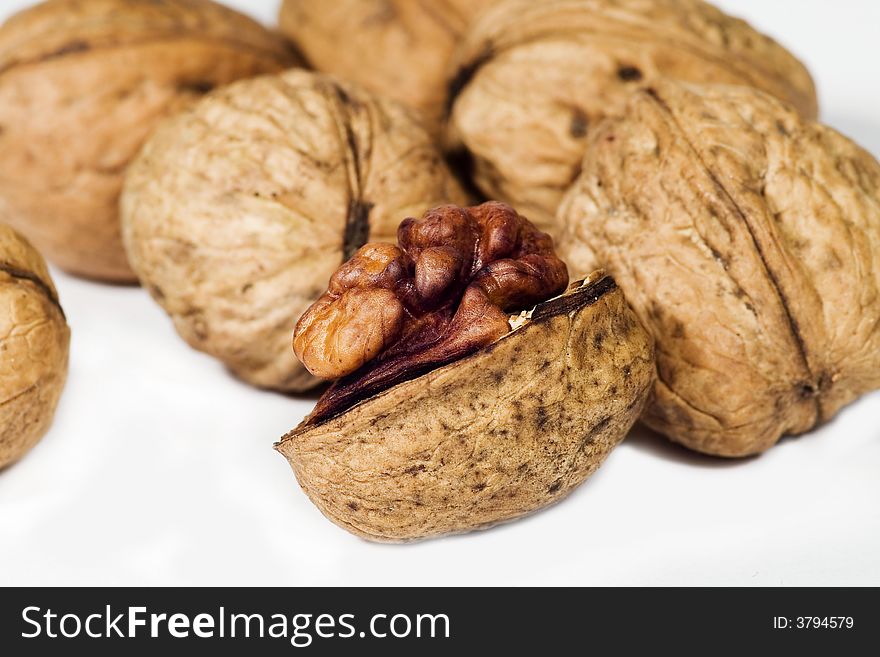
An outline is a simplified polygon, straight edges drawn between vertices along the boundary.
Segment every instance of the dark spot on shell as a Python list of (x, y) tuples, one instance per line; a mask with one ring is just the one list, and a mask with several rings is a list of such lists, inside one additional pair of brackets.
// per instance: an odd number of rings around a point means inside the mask
[(251, 290), (253, 288), (253, 284), (251, 283), (246, 283), (246, 284), (242, 286), (241, 291), (242, 294), (244, 294)]
[(652, 87), (649, 87), (644, 90), (644, 93), (650, 97), (656, 102), (668, 113), (672, 113), (671, 109), (666, 101), (662, 99), (656, 89)]
[(783, 122), (781, 120), (777, 120), (775, 125), (777, 130), (779, 134), (786, 137), (790, 137), (790, 134)]
[(726, 270), (728, 269), (729, 263), (722, 253), (715, 249), (710, 247), (713, 258)]
[(548, 422), (548, 415), (546, 410), (543, 406), (539, 406), (536, 411), (535, 422), (536, 428), (539, 430), (543, 430)]
[(347, 504), (347, 506), (350, 510), (354, 511), (358, 511), (360, 509), (359, 505), (355, 502), (350, 500)]
[(600, 349), (601, 348), (605, 338), (605, 332), (601, 331), (597, 331), (593, 337), (593, 344), (596, 349)]
[(589, 124), (588, 119), (584, 112), (578, 108), (573, 111), (569, 130), (569, 134), (575, 139), (583, 139), (587, 134), (588, 126)]
[(639, 68), (629, 65), (624, 65), (617, 69), (617, 75), (620, 80), (626, 82), (636, 82), (643, 79), (643, 73)]
[(685, 336), (685, 328), (684, 323), (679, 320), (675, 320), (673, 326), (671, 334), (673, 338), (679, 339), (683, 339)]
[(62, 46), (45, 57), (45, 59), (49, 59), (77, 53), (88, 52), (91, 48), (89, 43), (83, 40), (74, 40)]
[(608, 426), (613, 418), (610, 416), (606, 416), (599, 421), (593, 428), (593, 433), (596, 434), (603, 432)]
[(491, 373), (492, 380), (496, 384), (500, 384), (504, 378), (504, 374), (501, 370), (496, 370)]
[(554, 482), (547, 490), (548, 495), (549, 494), (553, 494), (557, 492), (561, 489), (562, 484), (561, 481)]
[(478, 493), (486, 489), (487, 485), (484, 481), (473, 486), (472, 489), (473, 492)]
[(631, 365), (627, 365), (623, 367), (622, 371), (624, 375), (625, 378), (629, 378), (631, 374)]
[(813, 384), (804, 382), (798, 385), (797, 390), (798, 394), (801, 399), (811, 399), (817, 396), (818, 392), (817, 388)]
[(354, 107), (358, 105), (356, 104), (348, 93), (342, 86), (338, 85), (333, 85), (333, 89), (340, 103), (344, 106), (349, 107)]
[(216, 85), (213, 81), (207, 80), (193, 80), (191, 81), (182, 81), (177, 84), (178, 91), (185, 93), (190, 93), (198, 95), (203, 95), (208, 93), (214, 89)]
[(412, 466), (404, 470), (404, 474), (415, 476), (417, 474), (426, 470), (425, 466), (421, 464)]

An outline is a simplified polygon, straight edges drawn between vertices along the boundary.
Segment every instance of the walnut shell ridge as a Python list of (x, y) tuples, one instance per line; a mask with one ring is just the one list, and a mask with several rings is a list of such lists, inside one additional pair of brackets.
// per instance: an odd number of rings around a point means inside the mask
[(6, 225), (0, 224), (0, 468), (19, 459), (36, 444), (49, 428), (66, 379), (70, 332), (58, 300), (58, 296), (43, 259), (27, 241)]
[(601, 262), (616, 278), (658, 345), (658, 382), (643, 420), (652, 428), (693, 449), (722, 456), (745, 456), (766, 450), (785, 434), (800, 434), (833, 417), (845, 404), (880, 386), (880, 167), (871, 155), (830, 128), (800, 117), (791, 107), (760, 91), (743, 87), (677, 85), (666, 83), (636, 94), (623, 118), (607, 122), (593, 134), (580, 177), (559, 209), (567, 228), (562, 250), (575, 274)]
[(401, 102), (422, 112), (430, 129), (439, 134), (446, 94), (446, 76), (450, 58), (465, 29), (479, 12), (498, 0), (432, 0), (425, 2), (405, 0), (284, 0), (279, 13), (280, 27), (314, 68), (358, 83), (373, 92)]
[(632, 90), (661, 76), (696, 83), (725, 83), (755, 86), (793, 104), (806, 116), (814, 119), (817, 109), (814, 85), (805, 67), (780, 45), (738, 20), (699, 0), (505, 0), (483, 12), (468, 31), (455, 57), (456, 74), (451, 84), (448, 147), (462, 159), (471, 159), (474, 182), (489, 197), (509, 203), (555, 237), (560, 236), (554, 215), (563, 194), (577, 176), (589, 134), (603, 117), (621, 113)]
[(307, 420), (275, 446), (288, 459), (303, 490), (330, 520), (352, 533), (371, 540), (390, 542), (407, 541), (486, 528), (527, 514), (560, 500), (592, 474), (622, 439), (640, 414), (654, 379), (653, 344), (612, 279), (598, 272), (580, 287), (575, 283), (565, 295), (536, 306), (528, 321), (482, 350), (366, 399), (339, 416), (311, 426)]
[(118, 202), (124, 171), (158, 121), (215, 87), (237, 79), (281, 70), (296, 63), (285, 41), (245, 16), (208, 0), (50, 0), (16, 14), (0, 27), (0, 213), (52, 262), (75, 274), (109, 281), (130, 282), (136, 280), (126, 261), (118, 221)]
[(299, 392), (318, 383), (291, 354), (290, 341), (295, 320), (323, 291), (334, 270), (368, 240), (393, 240), (401, 216), (418, 216), (430, 206), (462, 200), (462, 194), (427, 133), (406, 108), (321, 74), (292, 69), (282, 74), (243, 81), (214, 92), (158, 129), (129, 170), (121, 205), (123, 233), (131, 264), (144, 286), (173, 319), (177, 331), (190, 345), (223, 361), (237, 376), (257, 386)]

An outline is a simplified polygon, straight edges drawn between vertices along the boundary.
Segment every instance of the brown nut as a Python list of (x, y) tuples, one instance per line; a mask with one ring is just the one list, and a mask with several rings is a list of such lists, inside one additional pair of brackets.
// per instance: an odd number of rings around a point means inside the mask
[(480, 11), (498, 0), (447, 0), (424, 2), (400, 0), (283, 0), (279, 17), (280, 29), (292, 39), (311, 65), (317, 69), (359, 83), (372, 92), (397, 100), (424, 113), (429, 129), (439, 134), (444, 102), (447, 67), (455, 46), (467, 26)]
[[(404, 541), (479, 529), (522, 516), (561, 499), (594, 472), (639, 416), (654, 381), (653, 344), (611, 278), (600, 272), (571, 286), (566, 293), (534, 305), (534, 300), (552, 297), (567, 281), (565, 267), (552, 252), (548, 239), (506, 207), (496, 203), (465, 211), (447, 207), (401, 227), (400, 246), (371, 245), (339, 272), (340, 278), (297, 326), (297, 340), (334, 342), (348, 317), (359, 336), (379, 334), (377, 356), (335, 383), (320, 400), (314, 412), (275, 446), (289, 461), (302, 488), (327, 517), (350, 532), (377, 541)], [(421, 297), (419, 271), (429, 250), (451, 245), (438, 284), (425, 287), (442, 292)], [(345, 304), (347, 292), (376, 295), (371, 306), (372, 325), (364, 323), (357, 303)], [(340, 322), (320, 323), (328, 301), (339, 305)], [(467, 224), (473, 224), (475, 259), (467, 255)], [(501, 231), (486, 228), (495, 218), (507, 225)], [(485, 296), (475, 313), (469, 295)], [(444, 236), (431, 221), (439, 216), (447, 229)], [(527, 310), (510, 318), (501, 310)], [(332, 367), (335, 363), (333, 349), (325, 352)], [(484, 223), (481, 212), (494, 218)], [(313, 331), (328, 333), (303, 338)], [(338, 293), (347, 278), (346, 292)]]
[(635, 95), (624, 118), (603, 124), (592, 137), (581, 174), (559, 211), (567, 226), (564, 254), (575, 270), (587, 271), (599, 261), (616, 277), (645, 325), (657, 340), (659, 379), (644, 422), (676, 441), (705, 453), (741, 457), (768, 449), (784, 434), (799, 434), (834, 416), (841, 407), (880, 384), (880, 166), (869, 154), (830, 128), (802, 119), (792, 108), (761, 92), (747, 88), (659, 85)]
[(7, 226), (0, 224), (0, 468), (17, 460), (33, 447), (49, 428), (66, 379), (70, 333), (53, 284), (43, 259), (29, 243)]
[(125, 168), (159, 120), (214, 87), (242, 78), (281, 70), (295, 63), (284, 41), (246, 17), (208, 0), (49, 0), (13, 16), (0, 27), (0, 214), (31, 240), (53, 262), (72, 273), (98, 279), (127, 282), (135, 280), (123, 250), (118, 222), (118, 200)]
[(130, 260), (142, 283), (171, 316), (179, 333), (195, 348), (215, 356), (246, 381), (262, 387), (299, 392), (318, 383), (290, 353), (290, 317), (297, 317), (320, 295), (333, 271), (368, 240), (394, 236), (401, 215), (420, 213), (438, 203), (461, 200), (461, 193), (426, 132), (403, 107), (323, 75), (295, 70), (283, 74), (244, 81), (219, 90), (159, 128), (129, 170), (121, 205), (124, 237)]
[(429, 210), (421, 220), (407, 219), (398, 227), (398, 246), (382, 243), (366, 244), (331, 277), (328, 289), (303, 315), (296, 326), (293, 344), (296, 355), (311, 373), (322, 378), (340, 379), (321, 397), (310, 421), (339, 412), (374, 391), (387, 389), (398, 381), (458, 359), (488, 345), (510, 331), (508, 311), (530, 307), (565, 290), (568, 281), (567, 266), (555, 255), (551, 238), (503, 203), (489, 202), (469, 209), (448, 205)]
[(806, 69), (782, 47), (745, 24), (698, 0), (505, 0), (484, 11), (468, 31), (456, 57), (457, 73), (451, 84), (449, 146), (461, 160), (470, 160), (475, 184), (489, 197), (511, 203), (556, 238), (560, 232), (553, 215), (566, 189), (577, 176), (588, 137), (603, 116), (621, 113), (631, 91), (661, 76), (692, 82), (745, 84), (761, 88), (795, 105), (808, 118), (817, 112), (814, 86)]

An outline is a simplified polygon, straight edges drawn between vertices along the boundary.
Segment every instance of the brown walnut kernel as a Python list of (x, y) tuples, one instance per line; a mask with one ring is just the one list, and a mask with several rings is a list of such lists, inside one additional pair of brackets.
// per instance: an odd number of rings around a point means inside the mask
[(508, 311), (533, 305), (563, 291), (568, 281), (567, 267), (554, 253), (552, 240), (504, 203), (490, 202), (469, 209), (448, 205), (429, 210), (422, 219), (407, 218), (398, 229), (398, 246), (382, 243), (366, 244), (332, 276), (327, 291), (307, 310), (297, 324), (293, 339), (295, 353), (311, 373), (322, 378), (342, 378), (324, 394), (310, 418), (311, 423), (344, 410), (358, 399), (444, 363), (452, 362), (493, 342), (510, 330)]

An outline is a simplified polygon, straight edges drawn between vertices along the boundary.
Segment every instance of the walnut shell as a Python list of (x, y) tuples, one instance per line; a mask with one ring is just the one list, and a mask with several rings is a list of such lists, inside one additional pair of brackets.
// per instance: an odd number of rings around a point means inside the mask
[(283, 40), (241, 14), (206, 0), (52, 0), (22, 11), (0, 26), (0, 212), (53, 262), (72, 273), (98, 279), (126, 282), (135, 280), (122, 248), (118, 219), (118, 201), (124, 170), (159, 120), (214, 87), (241, 78), (284, 69), (295, 62)]
[(284, 0), (279, 17), (281, 30), (292, 39), (311, 65), (318, 69), (356, 82), (373, 92), (399, 101), (423, 112), (429, 128), (439, 133), (446, 93), (446, 74), (453, 51), (464, 30), (479, 12), (498, 0), (432, 0), (428, 3), (404, 0)]
[(506, 0), (483, 12), (467, 33), (456, 57), (458, 72), (451, 86), (449, 146), (460, 158), (471, 159), (474, 181), (488, 197), (507, 201), (556, 238), (560, 232), (553, 215), (565, 191), (578, 174), (588, 135), (601, 118), (621, 112), (632, 90), (661, 76), (692, 82), (745, 84), (761, 88), (795, 105), (806, 117), (815, 117), (817, 110), (814, 85), (806, 69), (787, 51), (740, 20), (728, 16), (699, 0)]
[(376, 394), (337, 416), (317, 424), (304, 423), (275, 446), (288, 459), (303, 490), (329, 519), (354, 534), (376, 541), (406, 541), (484, 528), (528, 514), (561, 499), (593, 473), (638, 418), (654, 379), (653, 344), (611, 278), (598, 273), (564, 295), (535, 307), (529, 319), (494, 343), (473, 354)]
[(33, 447), (49, 428), (66, 379), (70, 332), (58, 300), (58, 296), (43, 259), (29, 243), (8, 226), (0, 224), (0, 468), (17, 460)]
[(792, 108), (757, 90), (742, 87), (657, 85), (634, 96), (623, 119), (606, 122), (592, 137), (580, 177), (559, 210), (568, 227), (562, 250), (576, 274), (601, 262), (613, 273), (658, 345), (659, 379), (644, 422), (678, 442), (711, 455), (740, 456), (758, 453), (772, 446), (784, 434), (799, 434), (834, 416), (841, 407), (880, 385), (880, 166), (868, 153), (830, 128), (801, 118)]
[(121, 205), (123, 233), (131, 264), (151, 294), (171, 316), (180, 335), (195, 348), (219, 358), (239, 377), (258, 386), (298, 392), (317, 383), (295, 359), (289, 347), (294, 320), (322, 293), (332, 272), (369, 239), (393, 238), (401, 216), (420, 215), (426, 208), (448, 201), (461, 201), (461, 193), (429, 136), (405, 108), (323, 75), (293, 69), (283, 74), (244, 81), (219, 90), (158, 128), (129, 170)]

